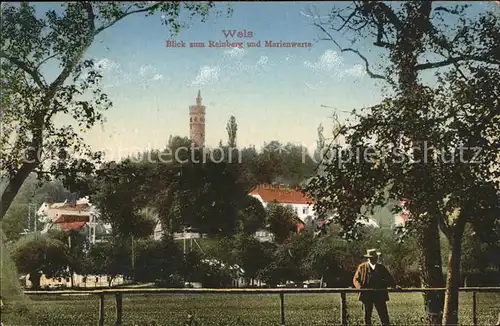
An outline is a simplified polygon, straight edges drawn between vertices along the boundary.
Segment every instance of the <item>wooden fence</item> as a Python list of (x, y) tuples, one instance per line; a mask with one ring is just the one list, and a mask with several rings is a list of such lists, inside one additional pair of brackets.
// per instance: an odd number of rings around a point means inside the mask
[[(281, 325), (285, 325), (285, 302), (284, 298), (285, 294), (305, 294), (336, 293), (340, 294), (340, 317), (341, 325), (347, 325), (347, 314), (346, 293), (353, 293), (377, 291), (372, 289), (334, 288), (278, 288), (268, 289), (240, 288), (220, 289), (198, 288), (194, 289), (174, 288), (124, 288), (120, 289), (87, 290), (83, 291), (76, 290), (54, 291), (25, 291), (25, 295), (94, 295), (99, 297), (99, 326), (104, 325), (104, 297), (107, 295), (114, 295), (116, 304), (116, 326), (122, 326), (122, 301), (123, 295), (132, 294), (246, 294), (250, 295), (265, 294), (275, 294), (280, 296)], [(477, 310), (476, 293), (500, 293), (500, 287), (467, 287), (458, 289), (461, 292), (472, 292), (472, 306), (473, 322), (475, 326), (477, 325)], [(400, 289), (388, 289), (389, 292), (394, 292), (398, 293), (407, 292), (444, 292), (445, 288), (404, 288)]]

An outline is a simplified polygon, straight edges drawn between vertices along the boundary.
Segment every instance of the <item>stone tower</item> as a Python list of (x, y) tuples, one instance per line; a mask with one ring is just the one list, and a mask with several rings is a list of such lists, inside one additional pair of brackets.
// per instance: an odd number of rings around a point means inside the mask
[(201, 103), (202, 98), (201, 97), (200, 91), (198, 91), (198, 95), (196, 99), (196, 105), (191, 105), (189, 109), (190, 123), (190, 140), (198, 147), (203, 147), (205, 144), (205, 107)]

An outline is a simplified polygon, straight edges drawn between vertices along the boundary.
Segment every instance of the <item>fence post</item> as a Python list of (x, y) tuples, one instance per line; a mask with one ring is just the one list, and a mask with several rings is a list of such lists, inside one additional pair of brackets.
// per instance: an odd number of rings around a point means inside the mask
[(472, 293), (472, 302), (473, 308), (472, 306), (473, 323), (474, 326), (477, 326), (477, 313), (476, 309), (477, 309), (476, 297), (476, 293), (474, 290)]
[(116, 326), (121, 326), (122, 324), (122, 295), (121, 293), (117, 293), (115, 294), (116, 302)]
[(340, 295), (340, 316), (341, 324), (342, 326), (346, 326), (348, 325), (347, 318), (347, 313), (346, 294), (343, 292), (341, 292)]
[(99, 326), (103, 326), (104, 324), (105, 313), (104, 310), (104, 294), (100, 294), (99, 297)]
[(281, 318), (281, 322), (282, 326), (285, 326), (285, 317), (284, 300), (284, 293), (282, 292), (280, 292), (280, 304)]

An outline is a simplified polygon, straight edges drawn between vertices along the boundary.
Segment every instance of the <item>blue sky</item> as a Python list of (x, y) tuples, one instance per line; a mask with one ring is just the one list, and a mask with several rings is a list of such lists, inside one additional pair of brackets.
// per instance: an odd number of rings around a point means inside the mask
[[(196, 92), (200, 90), (206, 107), (206, 140), (208, 146), (216, 146), (221, 138), (225, 143), (227, 136), (225, 125), (231, 114), (236, 117), (238, 125), (238, 146), (247, 146), (252, 144), (259, 148), (266, 141), (277, 140), (296, 143), (313, 149), (317, 138), (317, 127), (321, 122), (325, 127), (325, 136), (330, 137), (332, 108), (322, 108), (321, 104), (335, 107), (341, 110), (351, 110), (376, 103), (380, 97), (380, 84), (363, 74), (362, 63), (356, 55), (339, 53), (335, 45), (327, 41), (314, 42), (321, 35), (307, 16), (308, 9), (315, 5), (318, 13), (326, 15), (334, 3), (328, 2), (247, 3), (235, 2), (233, 16), (212, 17), (205, 23), (194, 20), (188, 29), (183, 29), (177, 37), (176, 41), (193, 42), (226, 41), (221, 30), (245, 30), (253, 32), (254, 37), (241, 41), (289, 41), (314, 43), (311, 48), (245, 48), (241, 50), (218, 48), (167, 48), (164, 43), (171, 38), (166, 28), (162, 26), (160, 16), (146, 17), (139, 15), (129, 17), (102, 33), (87, 54), (104, 66), (104, 87), (115, 104), (106, 114), (107, 121), (103, 127), (97, 126), (84, 136), (94, 150), (135, 152), (141, 149), (164, 147), (170, 135), (189, 136), (189, 105), (195, 104)], [(358, 47), (375, 63), (378, 59), (375, 52), (369, 52), (361, 42)], [(219, 3), (221, 10), (227, 4)], [(348, 41), (339, 39), (344, 45)], [(59, 6), (46, 3), (45, 6)]]

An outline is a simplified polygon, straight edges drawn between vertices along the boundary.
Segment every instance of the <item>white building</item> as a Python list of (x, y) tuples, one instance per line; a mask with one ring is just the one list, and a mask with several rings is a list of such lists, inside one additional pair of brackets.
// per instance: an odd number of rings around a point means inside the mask
[(250, 195), (259, 200), (265, 209), (270, 203), (276, 203), (292, 207), (295, 212), (301, 221), (305, 223), (308, 218), (315, 219), (316, 215), (313, 207), (314, 201), (301, 192), (299, 189), (294, 189), (286, 187), (283, 185), (270, 185), (264, 184), (258, 186), (251, 191)]
[[(121, 275), (112, 278), (106, 275), (90, 275), (82, 276), (84, 275), (73, 274), (73, 287), (85, 288), (106, 287), (120, 285), (125, 284), (126, 282), (125, 278)], [(71, 288), (71, 281), (70, 277), (62, 277), (48, 278), (42, 275), (40, 281), (40, 287), (43, 289), (66, 288)], [(26, 288), (31, 288), (32, 284), (29, 278), (29, 275), (26, 275), (23, 279), (25, 284), (24, 284)]]
[(111, 234), (111, 225), (107, 223), (99, 223), (99, 213), (95, 206), (90, 203), (86, 197), (78, 200), (74, 203), (70, 203), (66, 201), (62, 203), (43, 203), (38, 210), (36, 214), (37, 218), (40, 222), (45, 223), (45, 226), (40, 233), (46, 233), (50, 230), (58, 229), (60, 230), (67, 231), (71, 230), (82, 231), (86, 229), (89, 235), (89, 242), (94, 244), (97, 240), (96, 237), (97, 229), (99, 228), (103, 229), (103, 234)]

